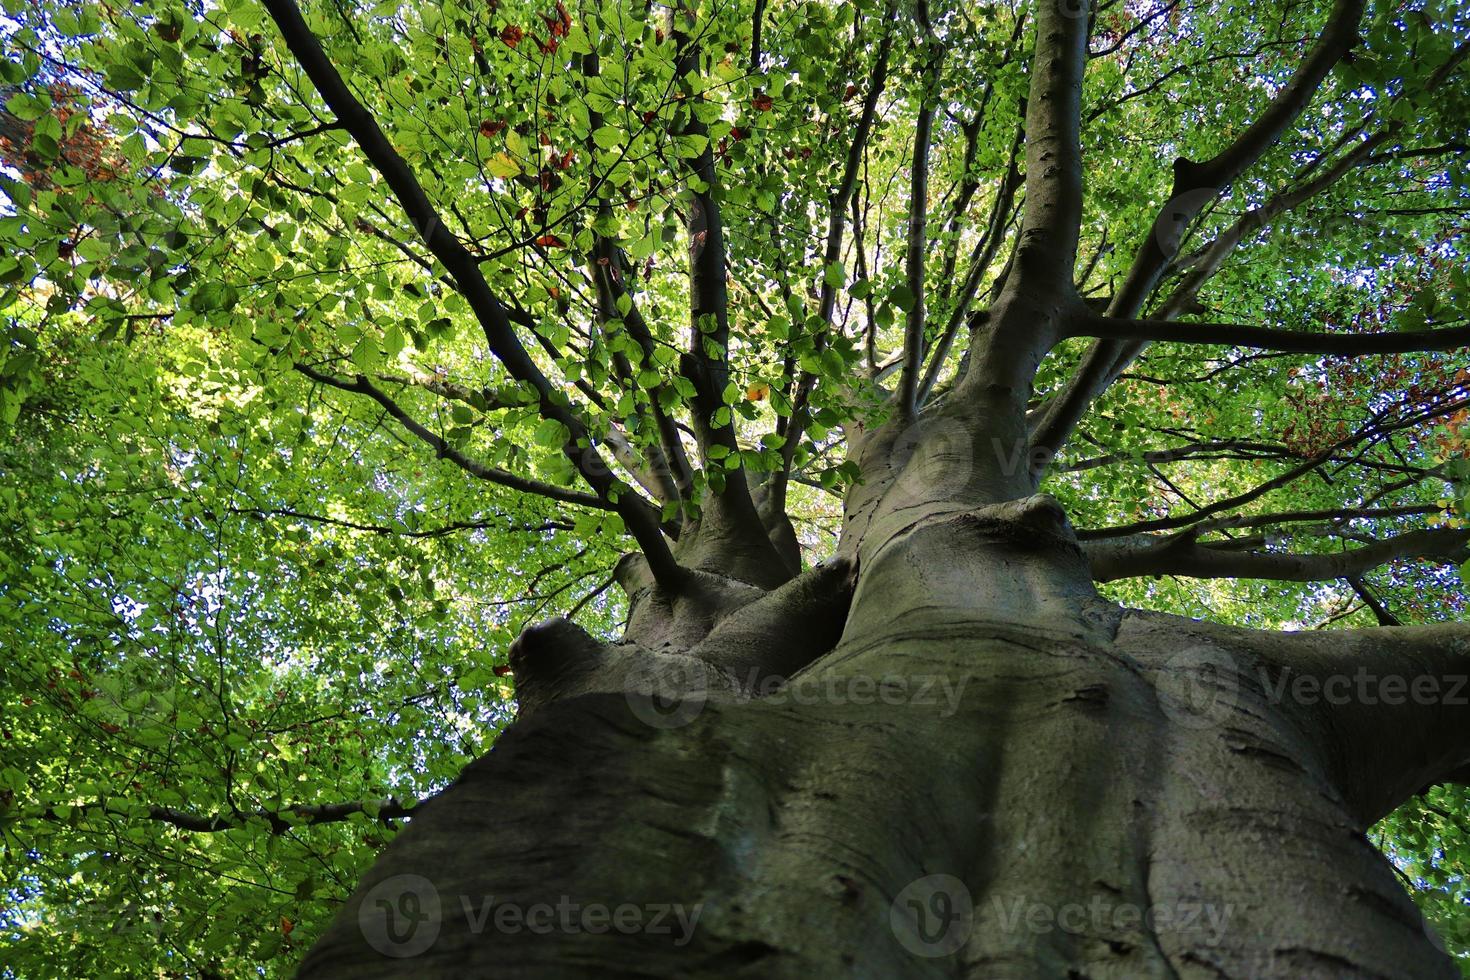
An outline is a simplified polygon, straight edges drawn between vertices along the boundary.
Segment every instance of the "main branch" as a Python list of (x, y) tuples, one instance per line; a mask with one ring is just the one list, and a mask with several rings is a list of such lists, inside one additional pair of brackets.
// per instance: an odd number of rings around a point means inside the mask
[(287, 45), (325, 102), (382, 177), (432, 253), (449, 272), (474, 313), (495, 356), (515, 379), (532, 387), (537, 394), (541, 414), (562, 424), (569, 434), (562, 450), (600, 497), (611, 502), (639, 544), (658, 580), (673, 586), (683, 578), (661, 530), (658, 512), (616, 480), (593, 446), (591, 436), (563, 392), (552, 384), (526, 351), (514, 331), (505, 306), (491, 290), (475, 258), (449, 230), (406, 162), (396, 151), (370, 111), (352, 94), (303, 18), (294, 0), (263, 0)]

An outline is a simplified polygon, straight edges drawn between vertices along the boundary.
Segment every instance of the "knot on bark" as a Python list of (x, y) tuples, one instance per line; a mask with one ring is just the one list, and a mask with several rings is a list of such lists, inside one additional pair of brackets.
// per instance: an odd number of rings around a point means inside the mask
[(990, 505), (965, 512), (958, 516), (958, 521), (978, 532), (983, 537), (1033, 547), (1041, 547), (1064, 543), (1075, 546), (1075, 537), (1070, 527), (1066, 513), (1058, 501), (1048, 494), (1036, 494), (1031, 496)]
[(566, 618), (558, 617), (526, 628), (509, 648), (509, 662), (515, 679), (516, 697), (522, 715), (554, 699), (598, 668), (604, 659), (606, 646)]

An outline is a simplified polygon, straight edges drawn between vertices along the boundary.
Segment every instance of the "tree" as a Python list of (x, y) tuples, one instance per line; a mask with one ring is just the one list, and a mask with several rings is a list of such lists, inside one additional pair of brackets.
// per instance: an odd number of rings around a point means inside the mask
[[(1468, 947), (1470, 644), (1455, 567), (1469, 558), (1467, 175), (1470, 17), (1455, 5), (1115, 3), (604, 4), (223, 2), (6, 3), (4, 293), (5, 522), (17, 546), (2, 566), (8, 746), (0, 800), (14, 880), (4, 942), (25, 955), (22, 974), (116, 971), (119, 949), (174, 975), (216, 976), (302, 960), (302, 977), (517, 975), (1451, 976)], [(94, 943), (97, 923), (46, 919), (67, 906), (125, 927)]]

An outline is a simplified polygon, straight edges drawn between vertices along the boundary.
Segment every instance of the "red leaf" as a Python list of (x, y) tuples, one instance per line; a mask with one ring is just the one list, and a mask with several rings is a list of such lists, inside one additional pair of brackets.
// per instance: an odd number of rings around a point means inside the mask
[(546, 234), (535, 239), (535, 244), (544, 247), (565, 247), (565, 243), (556, 236), (551, 234)]
[(493, 668), (493, 673), (497, 676), (503, 677), (512, 674), (512, 668), (506, 665), (500, 665)]
[(773, 108), (773, 99), (768, 95), (763, 92), (757, 92), (752, 100), (752, 104), (755, 109), (762, 112), (769, 111)]
[(522, 39), (524, 37), (524, 33), (520, 27), (513, 25), (507, 25), (502, 31), (500, 35), (501, 42), (514, 49)]

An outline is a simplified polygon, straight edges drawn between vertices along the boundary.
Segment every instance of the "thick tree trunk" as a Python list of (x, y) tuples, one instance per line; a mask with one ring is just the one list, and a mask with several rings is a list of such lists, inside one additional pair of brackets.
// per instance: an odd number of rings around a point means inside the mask
[[(527, 683), (528, 714), (398, 837), (303, 965), (303, 977), (623, 976), (1452, 977), (1457, 974), (1363, 830), (1384, 804), (1345, 777), (1344, 734), (1282, 686), (1284, 659), (1326, 664), (1327, 647), (1263, 645), (1254, 633), (1121, 609), (1096, 598), (1064, 518), (1046, 497), (969, 510), (929, 503), (897, 507), (890, 487), (852, 553), (861, 570), (850, 610), (832, 588), (851, 579), (851, 562), (837, 562), (740, 609), (699, 616), (665, 602), (653, 627), (646, 594), (639, 646), (601, 647), (565, 623), (523, 637), (512, 660)], [(750, 652), (762, 639), (788, 667), (798, 646), (821, 656), (781, 686)]]

